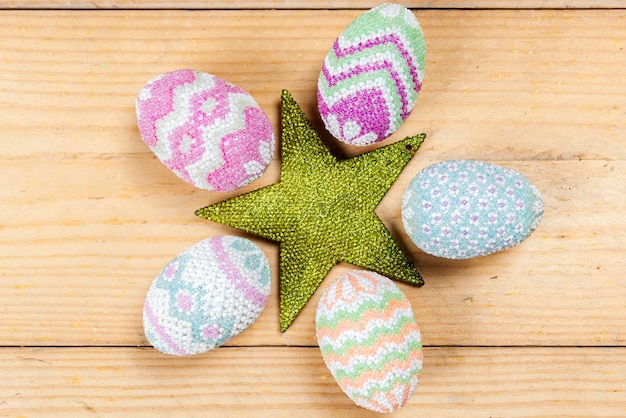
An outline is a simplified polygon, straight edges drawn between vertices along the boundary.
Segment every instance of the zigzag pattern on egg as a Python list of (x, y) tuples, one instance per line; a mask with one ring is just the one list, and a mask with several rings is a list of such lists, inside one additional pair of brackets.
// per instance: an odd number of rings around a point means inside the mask
[(365, 145), (380, 141), (394, 133), (407, 118), (415, 105), (422, 83), (425, 65), (425, 43), (419, 23), (411, 11), (397, 4), (385, 4), (370, 10), (358, 18), (338, 37), (325, 59), (318, 81), (318, 106), (320, 114), (328, 130), (339, 140), (353, 145)]
[(238, 87), (213, 75), (191, 70), (179, 70), (158, 76), (147, 84), (141, 91), (136, 102), (138, 126), (143, 140), (163, 163), (185, 181), (205, 190), (229, 191), (244, 186), (259, 177), (270, 162), (274, 148), (274, 133), (268, 118), (250, 94)]
[(418, 375), (421, 370), (423, 356), (419, 328), (415, 322), (410, 304), (398, 287), (390, 280), (376, 273), (356, 270), (342, 276), (327, 289), (319, 303), (316, 316), (317, 339), (324, 361), (341, 388), (357, 405), (379, 412), (391, 412), (402, 406), (412, 394), (418, 383)]

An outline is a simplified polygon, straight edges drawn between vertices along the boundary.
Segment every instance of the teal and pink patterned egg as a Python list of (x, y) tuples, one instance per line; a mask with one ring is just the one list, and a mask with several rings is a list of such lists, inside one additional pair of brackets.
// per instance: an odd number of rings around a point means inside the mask
[(409, 302), (399, 288), (389, 279), (374, 272), (355, 270), (339, 277), (324, 291), (316, 311), (316, 331), (317, 339), (324, 361), (340, 387), (353, 402), (360, 406), (373, 411), (384, 413), (392, 412), (403, 406), (412, 395), (418, 383), (418, 376), (421, 371), (423, 358), (421, 336)]
[(271, 278), (268, 260), (260, 248), (248, 239), (232, 236), (219, 236), (206, 239), (195, 244), (169, 262), (152, 282), (144, 302), (143, 317), (144, 332), (150, 344), (163, 353), (181, 356), (203, 353), (221, 345), (243, 331), (255, 321), (264, 308), (270, 292)]
[(210, 74), (184, 69), (160, 75), (149, 82), (140, 92), (136, 101), (137, 122), (141, 137), (162, 163), (185, 181), (202, 189), (220, 191), (230, 191), (243, 186), (260, 177), (270, 162), (273, 155), (275, 139), (273, 130), (268, 118), (250, 94), (228, 82)]
[(340, 141), (355, 145), (368, 145), (382, 140), (393, 134), (409, 116), (415, 105), (423, 81), (425, 66), (425, 41), (420, 25), (412, 12), (399, 4), (383, 4), (366, 12), (353, 21), (339, 36), (326, 56), (318, 81), (318, 109), (328, 131)]
[(497, 165), (479, 161), (451, 160), (428, 166), (414, 177), (403, 196), (402, 205), (402, 218), (405, 229), (412, 241), (426, 253), (449, 259), (463, 259), (490, 254), (515, 246), (525, 240), (538, 226), (542, 217), (544, 206), (539, 191), (519, 172)]

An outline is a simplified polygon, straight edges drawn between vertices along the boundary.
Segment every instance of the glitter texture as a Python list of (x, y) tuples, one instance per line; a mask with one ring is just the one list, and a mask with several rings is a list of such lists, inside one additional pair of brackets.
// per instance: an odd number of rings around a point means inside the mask
[(409, 302), (399, 288), (389, 279), (373, 272), (355, 270), (338, 277), (322, 294), (316, 312), (316, 336), (324, 361), (341, 388), (357, 405), (381, 413), (391, 413), (406, 403), (418, 385), (418, 375), (421, 371), (423, 358), (421, 336)]
[(340, 162), (322, 142), (317, 133), (288, 91), (282, 91), (282, 161), (280, 182), (199, 210), (195, 213), (200, 217), (240, 229), (280, 243), (280, 330), (285, 331), (305, 305), (331, 268), (338, 262), (344, 262), (416, 285), (424, 284), (421, 277), (374, 211), (378, 204), (425, 138), (424, 134), (407, 138), (392, 145)]
[(511, 169), (480, 161), (460, 160), (450, 160), (428, 166), (414, 177), (403, 196), (402, 205), (402, 218), (405, 229), (414, 243), (426, 253), (449, 259), (463, 259), (495, 253), (521, 243), (537, 228), (542, 217), (544, 207), (539, 191), (521, 174)]
[(383, 140), (395, 132), (408, 117), (415, 105), (422, 83), (425, 67), (425, 40), (419, 24), (412, 12), (399, 4), (384, 4), (367, 11), (352, 22), (338, 37), (325, 58), (318, 80), (318, 109), (327, 129), (340, 141), (355, 145), (366, 145)]
[(148, 341), (158, 350), (167, 354), (186, 356), (205, 352), (221, 345), (244, 330), (255, 321), (264, 308), (271, 289), (271, 275), (268, 261), (261, 249), (248, 239), (231, 236), (221, 236), (205, 239), (187, 249), (166, 265), (152, 283), (145, 299), (143, 313), (143, 328)]

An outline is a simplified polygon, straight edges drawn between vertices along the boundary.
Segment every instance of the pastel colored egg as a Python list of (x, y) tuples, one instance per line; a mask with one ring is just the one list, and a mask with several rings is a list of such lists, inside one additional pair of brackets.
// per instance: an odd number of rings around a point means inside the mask
[(328, 131), (340, 141), (355, 145), (367, 145), (383, 140), (395, 132), (408, 117), (413, 109), (422, 85), (425, 67), (425, 41), (420, 25), (412, 12), (399, 4), (383, 4), (364, 13), (351, 23), (339, 36), (326, 56), (318, 81), (318, 109)]
[(426, 253), (450, 259), (464, 259), (494, 253), (514, 246), (525, 240), (538, 226), (542, 217), (544, 206), (539, 191), (520, 173), (508, 168), (480, 161), (456, 160), (440, 162), (425, 168), (413, 178), (403, 196), (402, 205), (402, 218), (405, 229), (412, 241)]
[(268, 261), (261, 249), (250, 240), (232, 236), (220, 236), (206, 239), (195, 244), (170, 261), (152, 282), (144, 302), (143, 317), (144, 332), (150, 344), (163, 353), (181, 356), (203, 353), (221, 345), (243, 331), (255, 321), (264, 308), (270, 292), (271, 278)]
[(316, 310), (316, 336), (325, 363), (340, 387), (353, 402), (360, 406), (373, 411), (385, 413), (392, 412), (403, 406), (412, 395), (418, 383), (418, 375), (421, 371), (423, 358), (421, 336), (410, 305), (403, 293), (391, 280), (374, 272), (355, 270), (339, 277), (324, 292)]
[(186, 69), (163, 74), (153, 79), (141, 89), (136, 101), (137, 122), (141, 137), (162, 163), (185, 181), (201, 189), (220, 191), (232, 191), (247, 184), (261, 176), (273, 156), (275, 139), (273, 130), (268, 118), (250, 94), (230, 83), (213, 75)]

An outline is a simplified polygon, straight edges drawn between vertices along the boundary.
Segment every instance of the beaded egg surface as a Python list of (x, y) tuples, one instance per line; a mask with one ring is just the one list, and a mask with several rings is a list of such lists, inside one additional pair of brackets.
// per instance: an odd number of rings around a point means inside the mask
[(231, 236), (221, 236), (206, 239), (190, 247), (168, 263), (152, 282), (144, 302), (143, 317), (144, 332), (149, 342), (158, 350), (168, 354), (183, 356), (202, 353), (221, 345), (244, 330), (255, 321), (264, 308), (270, 292), (271, 278), (268, 261), (261, 249), (248, 239)]
[(249, 93), (228, 82), (210, 74), (184, 69), (160, 75), (149, 82), (140, 92), (136, 101), (137, 122), (142, 139), (165, 166), (185, 181), (201, 189), (220, 191), (232, 191), (247, 184), (261, 176), (273, 156), (275, 139), (273, 130), (268, 118)]
[(403, 196), (402, 205), (402, 218), (405, 229), (412, 241), (426, 253), (449, 259), (462, 259), (494, 253), (521, 243), (537, 228), (542, 217), (544, 206), (539, 191), (521, 174), (511, 169), (484, 162), (464, 160), (451, 160), (428, 166), (414, 177)]
[(355, 270), (339, 277), (324, 292), (316, 310), (316, 330), (317, 340), (324, 360), (332, 375), (349, 398), (359, 406), (378, 412), (386, 413), (396, 411), (411, 397), (418, 383), (418, 375), (421, 371), (423, 357), (420, 331), (415, 321), (410, 304), (400, 289), (389, 279), (374, 272)]
[(425, 41), (420, 25), (412, 12), (399, 4), (383, 4), (366, 12), (351, 23), (339, 36), (326, 56), (318, 81), (318, 109), (326, 127), (332, 135), (342, 142), (355, 145), (368, 145), (382, 140), (393, 134), (408, 117), (416, 102), (422, 83), (425, 67)]

